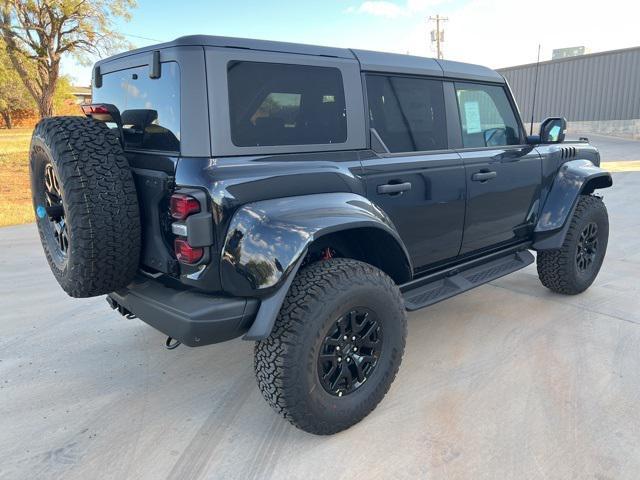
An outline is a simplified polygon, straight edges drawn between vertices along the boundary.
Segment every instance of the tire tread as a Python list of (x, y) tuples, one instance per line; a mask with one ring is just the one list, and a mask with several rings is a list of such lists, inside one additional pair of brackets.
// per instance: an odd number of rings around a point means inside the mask
[[(578, 282), (573, 271), (574, 256), (572, 254), (574, 244), (581, 233), (581, 223), (588, 215), (597, 214), (603, 214), (607, 216), (606, 208), (601, 198), (591, 195), (580, 195), (573, 214), (570, 220), (570, 224), (565, 238), (562, 247), (558, 249), (538, 251), (537, 256), (537, 270), (540, 281), (547, 288), (557, 293), (568, 295), (575, 295), (585, 290), (590, 284), (585, 286)], [(598, 271), (596, 269), (594, 279)]]
[[(45, 253), (54, 274), (65, 291), (72, 297), (90, 297), (105, 294), (126, 286), (133, 278), (138, 268), (141, 245), (141, 230), (138, 200), (132, 173), (118, 138), (104, 123), (81, 117), (54, 117), (44, 119), (37, 124), (33, 135), (49, 148), (52, 159), (56, 166), (64, 197), (65, 214), (70, 231), (71, 245), (66, 267), (62, 269), (57, 268), (44, 241)], [(38, 222), (41, 237), (43, 237), (42, 225)]]
[[(359, 421), (371, 412), (386, 394), (398, 371), (406, 337), (406, 321), (403, 300), (398, 288), (388, 276), (373, 266), (359, 261), (343, 258), (339, 258), (315, 263), (302, 269), (293, 281), (289, 293), (284, 301), (270, 336), (256, 343), (254, 351), (254, 368), (259, 389), (266, 400), (272, 408), (298, 428), (316, 434), (330, 434), (345, 429)], [(386, 372), (386, 377), (378, 385), (374, 393), (361, 402), (354, 417), (345, 422), (328, 424), (305, 412), (303, 399), (307, 392), (302, 391), (297, 376), (303, 373), (298, 358), (294, 353), (294, 347), (300, 344), (307, 335), (321, 335), (312, 330), (313, 326), (304, 320), (313, 308), (318, 308), (326, 297), (336, 294), (353, 284), (371, 284), (388, 292), (391, 300), (401, 312), (403, 334), (401, 351), (395, 353), (399, 356), (391, 371)]]

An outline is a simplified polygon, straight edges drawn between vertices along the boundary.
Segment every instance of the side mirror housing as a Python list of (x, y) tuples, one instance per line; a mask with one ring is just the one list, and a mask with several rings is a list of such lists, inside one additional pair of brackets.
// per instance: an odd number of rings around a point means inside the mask
[(546, 144), (561, 143), (565, 140), (565, 133), (567, 125), (566, 119), (561, 117), (549, 117), (542, 122), (540, 128), (540, 143)]

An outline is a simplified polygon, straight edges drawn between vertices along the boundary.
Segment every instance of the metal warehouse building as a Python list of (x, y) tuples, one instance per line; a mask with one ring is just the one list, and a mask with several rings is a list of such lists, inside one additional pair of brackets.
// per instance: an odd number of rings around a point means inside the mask
[[(601, 133), (640, 139), (640, 47), (583, 55), (548, 61), (540, 62), (534, 114), (534, 122), (539, 122), (549, 116), (564, 116), (569, 121), (569, 130), (574, 132)], [(536, 69), (536, 63), (499, 69), (508, 81), (513, 91), (524, 119), (529, 123), (531, 116)]]

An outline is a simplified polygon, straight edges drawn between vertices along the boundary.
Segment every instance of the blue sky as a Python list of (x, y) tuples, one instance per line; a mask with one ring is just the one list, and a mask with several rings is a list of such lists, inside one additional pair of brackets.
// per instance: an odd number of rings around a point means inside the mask
[[(214, 0), (139, 0), (130, 22), (118, 22), (117, 30), (129, 35), (127, 39), (136, 47), (173, 39), (182, 35), (205, 34), (265, 39), (435, 56), (429, 41), (429, 31), (434, 27), (426, 19), (438, 13), (450, 19), (445, 25), (444, 54), (447, 59), (484, 64), (494, 68), (531, 62), (535, 61), (538, 43), (542, 43), (542, 59), (549, 59), (553, 48), (584, 45), (593, 52), (640, 45), (640, 29), (636, 26), (640, 14), (640, 2), (628, 0), (544, 0), (521, 2), (517, 0), (374, 0), (274, 1), (238, 0), (234, 2)], [(89, 84), (90, 68), (81, 66), (69, 58), (63, 62), (63, 72), (71, 75), (78, 84)]]

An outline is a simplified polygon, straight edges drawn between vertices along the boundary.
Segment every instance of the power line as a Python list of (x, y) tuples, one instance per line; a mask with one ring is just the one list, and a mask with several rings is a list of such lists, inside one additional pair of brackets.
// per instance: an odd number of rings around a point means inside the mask
[(161, 42), (166, 42), (166, 40), (162, 40), (153, 38), (145, 37), (132, 34), (129, 34), (120, 32), (121, 35), (128, 37), (134, 38), (151, 41), (158, 42), (163, 43)]

